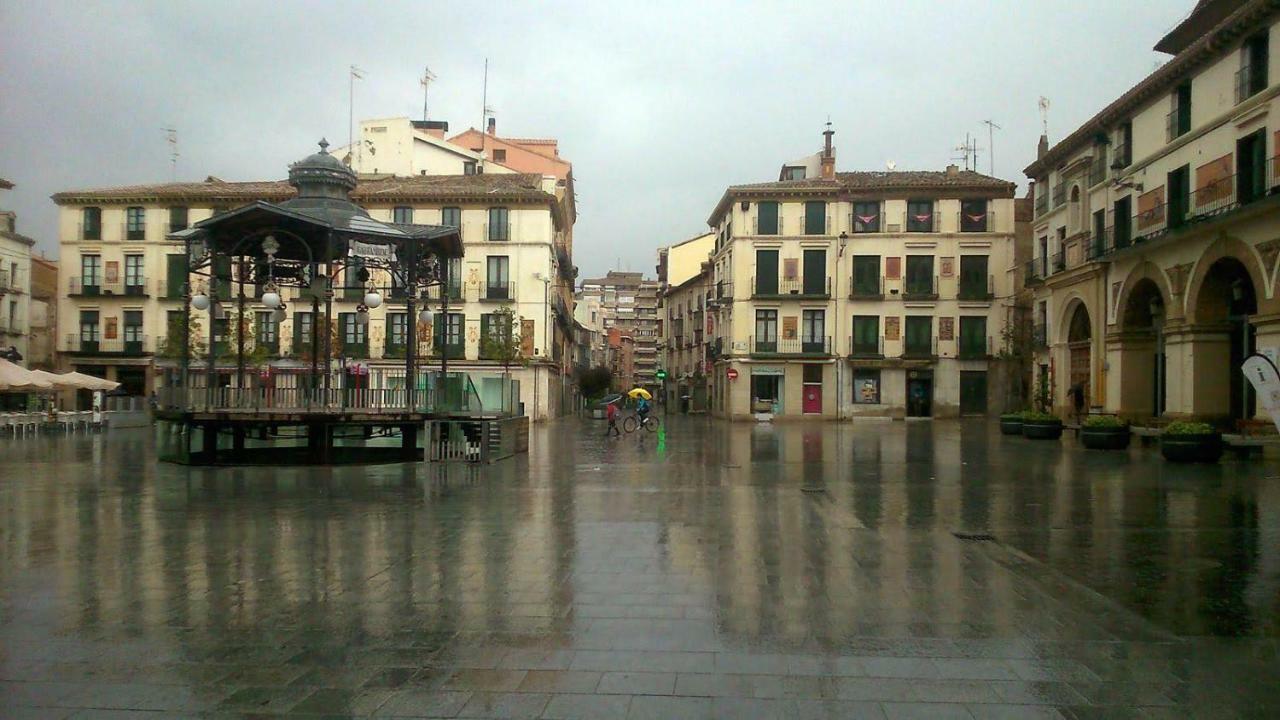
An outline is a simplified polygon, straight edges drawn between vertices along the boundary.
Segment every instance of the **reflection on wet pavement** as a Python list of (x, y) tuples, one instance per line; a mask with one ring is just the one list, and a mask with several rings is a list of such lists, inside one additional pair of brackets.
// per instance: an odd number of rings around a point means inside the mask
[(605, 440), (599, 425), (570, 420), (535, 427), (529, 456), (484, 468), (399, 465), (369, 467), (193, 469), (157, 463), (146, 431), (0, 441), (0, 717), (107, 717), (112, 710), (154, 711), (160, 716), (237, 717), (241, 715), (588, 718), (1202, 717), (1275, 716), (1280, 712), (1280, 484), (1274, 463), (1225, 461), (1218, 467), (1174, 467), (1147, 449), (1114, 454), (1002, 436), (987, 422), (751, 426), (673, 417), (658, 435)]

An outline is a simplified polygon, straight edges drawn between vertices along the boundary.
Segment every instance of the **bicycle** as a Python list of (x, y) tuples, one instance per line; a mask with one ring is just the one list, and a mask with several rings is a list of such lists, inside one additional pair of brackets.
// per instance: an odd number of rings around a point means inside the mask
[(623, 431), (629, 434), (642, 427), (651, 432), (656, 432), (659, 426), (659, 421), (657, 417), (653, 415), (646, 416), (640, 420), (637, 415), (631, 415), (623, 420)]

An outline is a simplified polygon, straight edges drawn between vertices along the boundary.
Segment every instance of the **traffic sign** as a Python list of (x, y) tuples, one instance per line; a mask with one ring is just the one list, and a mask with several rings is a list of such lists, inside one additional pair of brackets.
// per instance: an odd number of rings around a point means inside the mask
[(656, 371), (655, 375), (658, 380), (665, 380), (667, 376), (666, 370), (661, 369)]
[(738, 376), (738, 373), (737, 369), (730, 367), (727, 371), (727, 376), (729, 380), (736, 380)]

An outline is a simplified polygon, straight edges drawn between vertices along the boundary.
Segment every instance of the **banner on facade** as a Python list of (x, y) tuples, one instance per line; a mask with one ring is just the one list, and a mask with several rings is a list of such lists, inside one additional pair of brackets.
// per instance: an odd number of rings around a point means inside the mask
[(348, 257), (352, 257), (375, 260), (392, 263), (396, 262), (395, 246), (367, 243), (350, 239), (348, 243)]
[(1273, 422), (1280, 431), (1280, 373), (1274, 363), (1266, 355), (1255, 354), (1247, 358), (1242, 365), (1242, 370), (1256, 391), (1259, 405), (1270, 415)]

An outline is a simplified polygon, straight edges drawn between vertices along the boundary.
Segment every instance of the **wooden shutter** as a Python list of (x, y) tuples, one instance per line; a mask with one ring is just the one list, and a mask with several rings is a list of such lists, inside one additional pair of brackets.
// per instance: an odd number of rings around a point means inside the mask
[(778, 250), (757, 250), (756, 257), (756, 284), (755, 293), (760, 294), (776, 294), (778, 286)]
[(803, 282), (805, 294), (822, 294), (825, 290), (827, 274), (826, 265), (826, 250), (805, 250), (803, 254), (804, 265), (803, 272)]
[(166, 259), (166, 280), (167, 284), (165, 296), (169, 298), (177, 298), (182, 297), (185, 284), (188, 282), (189, 268), (188, 257), (184, 254), (169, 254)]

